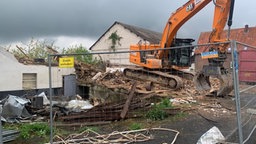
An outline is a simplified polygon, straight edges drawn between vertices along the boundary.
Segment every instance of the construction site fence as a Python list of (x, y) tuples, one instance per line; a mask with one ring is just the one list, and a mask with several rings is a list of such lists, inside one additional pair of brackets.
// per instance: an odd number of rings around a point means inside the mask
[[(130, 124), (129, 119), (138, 119), (135, 121), (139, 129), (143, 129), (155, 122), (150, 119), (148, 124), (140, 119), (149, 119), (146, 115), (149, 111), (153, 103), (161, 98), (168, 98), (172, 104), (183, 105), (195, 106), (195, 108), (187, 113), (194, 111), (206, 119), (208, 115), (214, 118), (208, 118), (213, 121), (213, 126), (218, 126), (224, 137), (226, 142), (235, 143), (255, 143), (256, 111), (256, 81), (241, 81), (238, 79), (248, 76), (256, 75), (256, 71), (245, 70), (241, 76), (240, 61), (239, 57), (242, 51), (256, 51), (255, 47), (236, 41), (228, 41), (224, 43), (193, 45), (195, 52), (200, 51), (189, 59), (192, 66), (187, 69), (187, 71), (193, 73), (199, 70), (203, 65), (209, 62), (201, 59), (200, 50), (208, 48), (214, 45), (218, 45), (229, 44), (230, 48), (227, 49), (228, 58), (224, 65), (232, 72), (234, 90), (229, 96), (221, 97), (208, 97), (204, 95), (205, 93), (198, 91), (194, 89), (193, 80), (184, 81), (183, 88), (172, 91), (165, 88), (157, 87), (159, 85), (154, 85), (154, 91), (150, 93), (145, 90), (148, 82), (142, 82), (124, 77), (121, 73), (123, 69), (128, 66), (134, 66), (129, 64), (129, 54), (139, 52), (153, 53), (160, 50), (167, 51), (173, 49), (177, 49), (182, 53), (181, 49), (192, 46), (184, 46), (161, 49), (130, 51), (128, 48), (123, 51), (118, 51), (118, 47), (115, 51), (109, 49), (103, 52), (84, 54), (52, 54), (48, 56), (49, 68), (49, 91), (48, 96), (50, 100), (50, 125), (51, 131), (49, 141), (51, 143), (69, 142), (80, 139), (88, 142), (93, 139), (90, 135), (85, 135), (89, 128), (94, 135), (95, 140), (97, 136), (100, 137), (100, 132), (106, 132), (110, 130), (115, 131), (120, 131), (131, 130), (135, 125)], [(75, 81), (70, 80), (68, 76), (67, 81), (71, 86), (65, 87), (65, 81), (64, 77), (71, 68), (57, 68), (63, 70), (53, 71), (56, 66), (56, 59), (64, 57), (73, 57), (75, 62), (74, 67)], [(207, 131), (203, 130), (199, 132), (181, 133), (177, 132), (173, 137), (173, 141), (179, 142), (179, 138), (190, 137), (199, 138)], [(61, 136), (55, 130), (61, 127), (70, 132), (70, 135)], [(72, 90), (72, 83), (76, 85), (75, 90), (76, 94), (71, 96), (67, 96)], [(127, 105), (127, 101), (130, 107), (125, 116), (121, 114)], [(205, 98), (210, 102), (205, 105), (199, 102)], [(122, 126), (115, 126), (115, 122), (122, 120)], [(90, 64), (80, 63), (79, 60), (86, 59)], [(62, 88), (56, 89), (57, 84), (62, 83)], [(135, 96), (129, 101), (132, 90)], [(57, 105), (64, 101), (65, 107)], [(87, 106), (83, 108), (78, 104), (80, 103)], [(64, 87), (70, 89), (70, 91), (65, 91)], [(154, 94), (160, 97), (152, 98)], [(245, 59), (242, 66), (247, 64)], [(185, 79), (185, 75), (178, 75)], [(254, 65), (256, 65), (256, 59), (254, 59)], [(120, 69), (120, 72), (113, 72)], [(218, 119), (224, 116), (224, 119)], [(250, 66), (253, 60), (250, 61)], [(152, 99), (147, 99), (148, 96)], [(173, 115), (168, 116), (173, 118)], [(123, 121), (121, 116), (124, 116)], [(209, 125), (204, 126), (209, 128)]]

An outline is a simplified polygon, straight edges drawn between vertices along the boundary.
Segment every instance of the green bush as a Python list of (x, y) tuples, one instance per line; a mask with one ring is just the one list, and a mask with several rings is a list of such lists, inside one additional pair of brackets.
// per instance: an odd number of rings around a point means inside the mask
[(162, 120), (168, 117), (168, 114), (163, 110), (166, 108), (171, 108), (172, 106), (170, 101), (168, 100), (170, 99), (164, 99), (158, 104), (153, 106), (152, 109), (147, 112), (146, 117), (152, 120)]
[(50, 128), (48, 124), (44, 123), (34, 123), (30, 124), (22, 124), (19, 129), (20, 133), (20, 136), (25, 139), (28, 139), (35, 136), (43, 137), (51, 135), (50, 134)]
[(86, 48), (81, 45), (77, 46), (79, 45), (74, 45), (76, 46), (72, 46), (66, 49), (63, 49), (62, 53), (65, 54), (82, 54), (80, 55), (75, 56), (76, 60), (82, 62), (90, 64), (94, 64), (98, 61), (96, 60), (94, 60), (92, 54), (90, 54), (90, 53)]
[(10, 130), (18, 130), (20, 133), (20, 137), (23, 139), (29, 139), (35, 137), (40, 137), (44, 138), (49, 137), (50, 133), (50, 126), (46, 123), (21, 123), (19, 124), (6, 124), (2, 127), (5, 129)]

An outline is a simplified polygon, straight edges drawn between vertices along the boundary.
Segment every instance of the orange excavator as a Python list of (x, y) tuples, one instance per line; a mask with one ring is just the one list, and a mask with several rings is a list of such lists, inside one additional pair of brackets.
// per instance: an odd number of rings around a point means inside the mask
[[(194, 78), (196, 87), (200, 90), (209, 90), (211, 87), (209, 77), (213, 76), (221, 80), (221, 89), (216, 92), (217, 96), (222, 96), (227, 94), (233, 89), (228, 80), (228, 71), (224, 68), (223, 64), (226, 58), (226, 51), (229, 45), (221, 42), (227, 42), (229, 38), (221, 38), (221, 35), (227, 22), (229, 29), (231, 28), (234, 4), (234, 0), (190, 0), (175, 11), (169, 18), (162, 34), (162, 38), (159, 44), (138, 44), (130, 46), (130, 50), (133, 51), (130, 55), (130, 62), (140, 67), (131, 68), (127, 68), (124, 70), (124, 74), (129, 77), (152, 81), (152, 82), (167, 86), (173, 89), (180, 88), (183, 84), (182, 77)], [(216, 45), (212, 45), (209, 49), (211, 56), (208, 57), (209, 65), (207, 65), (196, 75), (183, 71), (191, 66), (192, 62), (194, 46), (192, 45), (193, 39), (186, 39), (176, 38), (177, 32), (184, 23), (185, 23), (202, 9), (212, 1), (215, 6), (215, 8), (212, 28), (212, 32), (209, 38), (209, 43), (223, 43)]]

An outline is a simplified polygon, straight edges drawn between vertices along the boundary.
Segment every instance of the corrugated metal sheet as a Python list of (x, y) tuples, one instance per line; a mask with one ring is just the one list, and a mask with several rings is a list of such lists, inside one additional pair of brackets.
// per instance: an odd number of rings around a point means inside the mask
[(18, 138), (19, 136), (19, 131), (15, 130), (3, 130), (2, 135), (2, 142), (4, 142), (4, 143), (12, 141)]
[[(245, 43), (249, 45), (256, 46), (256, 27), (249, 27), (247, 28), (249, 29), (245, 28), (232, 29), (230, 35), (230, 39), (232, 39), (240, 42)], [(200, 35), (198, 42), (198, 44), (205, 44), (209, 42), (209, 37), (211, 32), (202, 32)], [(202, 54), (200, 53), (204, 52), (208, 51), (208, 47), (204, 46), (203, 46), (196, 49), (195, 50), (195, 54)], [(227, 37), (227, 30), (225, 30), (220, 37), (225, 38)], [(245, 49), (245, 47), (241, 45), (237, 45), (238, 51)]]
[(240, 50), (239, 57), (239, 80), (245, 82), (256, 82), (256, 51), (254, 50), (242, 50), (241, 52)]

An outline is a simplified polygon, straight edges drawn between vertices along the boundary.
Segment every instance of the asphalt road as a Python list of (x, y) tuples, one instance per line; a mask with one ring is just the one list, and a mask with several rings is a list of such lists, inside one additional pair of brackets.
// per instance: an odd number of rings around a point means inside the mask
[[(173, 122), (166, 123), (160, 126), (163, 128), (167, 128), (176, 130), (180, 132), (174, 144), (196, 144), (200, 137), (207, 131), (214, 126), (218, 128), (226, 139), (227, 142), (238, 143), (239, 141), (237, 125), (237, 117), (235, 111), (236, 111), (235, 106), (235, 101), (230, 99), (219, 99), (220, 103), (223, 103), (223, 106), (228, 108), (235, 112), (232, 114), (222, 115), (214, 120), (210, 119), (201, 115), (196, 112), (194, 112), (184, 118), (178, 120)], [(256, 108), (256, 95), (249, 94), (243, 93), (241, 96), (241, 105), (242, 109), (241, 111), (242, 119), (241, 117), (243, 134), (243, 139), (246, 140), (251, 132), (252, 129), (256, 122), (256, 115), (249, 115), (246, 112), (247, 108)], [(153, 135), (154, 139), (147, 141), (143, 142), (139, 142), (139, 144), (170, 144), (175, 137), (175, 133), (168, 132), (164, 131), (151, 131), (150, 133)], [(245, 144), (256, 144), (256, 132), (254, 132)]]

